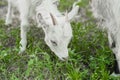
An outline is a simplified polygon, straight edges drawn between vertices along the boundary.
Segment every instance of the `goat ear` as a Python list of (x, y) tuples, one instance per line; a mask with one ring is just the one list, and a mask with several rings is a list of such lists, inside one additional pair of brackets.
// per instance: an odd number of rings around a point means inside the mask
[(78, 14), (79, 8), (79, 6), (77, 6), (73, 7), (73, 8), (68, 14), (68, 19), (70, 22), (73, 18), (74, 20), (74, 17)]
[(37, 17), (36, 18), (39, 25), (37, 26), (40, 27), (47, 28), (48, 26), (44, 20), (41, 14), (42, 13), (38, 13)]
[(41, 14), (42, 13), (38, 13), (37, 19), (38, 17), (38, 22), (42, 24), (46, 24)]
[(58, 7), (60, 0), (53, 0), (53, 4), (57, 5)]
[(40, 19), (43, 19), (41, 13), (38, 13), (38, 16), (36, 16)]
[(53, 25), (57, 25), (57, 21), (54, 16), (50, 13), (50, 16), (52, 20)]
[(68, 21), (69, 21), (68, 14), (68, 12), (66, 10), (65, 16), (65, 20)]

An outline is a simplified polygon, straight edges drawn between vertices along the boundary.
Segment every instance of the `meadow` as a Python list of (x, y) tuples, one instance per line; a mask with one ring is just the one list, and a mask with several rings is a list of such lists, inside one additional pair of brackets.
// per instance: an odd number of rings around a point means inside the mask
[[(83, 1), (78, 4), (80, 8), (85, 10), (85, 13), (82, 14), (84, 14), (86, 19), (85, 21), (81, 21), (82, 19), (78, 22), (72, 22), (73, 36), (72, 40), (69, 46), (69, 59), (66, 61), (60, 61), (48, 47), (45, 43), (44, 40), (44, 34), (41, 28), (35, 28), (34, 29), (35, 25), (32, 25), (30, 30), (28, 34), (28, 41), (27, 50), (22, 54), (18, 54), (19, 50), (20, 33), (20, 29), (19, 25), (15, 26), (5, 26), (4, 23), (4, 19), (0, 18), (0, 80), (120, 80), (120, 77), (116, 77), (110, 76), (110, 74), (113, 69), (114, 60), (115, 60), (114, 56), (108, 45), (108, 43), (107, 34), (96, 27), (96, 22), (91, 13), (88, 9), (89, 9), (88, 2), (88, 0), (81, 0)], [(75, 0), (61, 0), (59, 8), (61, 11), (65, 11), (67, 9), (69, 10), (71, 5), (72, 5)], [(2, 1), (0, 1), (0, 6), (3, 6), (7, 4)]]

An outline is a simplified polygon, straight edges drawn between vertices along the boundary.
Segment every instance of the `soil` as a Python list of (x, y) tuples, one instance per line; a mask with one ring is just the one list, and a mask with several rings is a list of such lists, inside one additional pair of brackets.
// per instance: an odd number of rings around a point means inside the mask
[(7, 11), (7, 6), (0, 6), (0, 19), (5, 19), (5, 18)]

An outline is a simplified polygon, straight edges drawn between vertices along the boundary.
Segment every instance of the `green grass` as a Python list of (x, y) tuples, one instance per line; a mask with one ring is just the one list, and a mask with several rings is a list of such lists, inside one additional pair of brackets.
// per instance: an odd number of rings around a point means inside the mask
[(5, 6), (7, 4), (6, 1), (0, 1), (0, 6)]
[[(35, 28), (31, 27), (31, 29), (28, 35), (28, 44), (26, 52), (22, 54), (18, 54), (19, 50), (20, 32), (20, 30), (18, 26), (14, 27), (10, 26), (9, 27), (4, 25), (4, 20), (0, 20), (0, 80), (119, 80), (119, 78), (112, 77), (111, 78), (109, 69), (113, 67), (114, 59), (112, 51), (109, 49), (108, 44), (107, 36), (105, 32), (103, 32), (96, 28), (96, 26), (91, 17), (91, 20), (89, 20), (83, 23), (76, 23), (74, 22), (72, 23), (73, 31), (74, 36), (69, 46), (69, 56), (70, 54), (69, 60), (64, 62), (59, 60), (50, 50), (47, 46), (44, 41), (44, 34), (42, 30), (42, 29)], [(62, 0), (61, 1), (61, 5), (60, 9), (63, 10), (64, 6), (65, 8), (73, 3), (69, 1), (69, 2)], [(84, 1), (78, 5), (82, 5), (85, 8), (86, 1), (85, 3)]]

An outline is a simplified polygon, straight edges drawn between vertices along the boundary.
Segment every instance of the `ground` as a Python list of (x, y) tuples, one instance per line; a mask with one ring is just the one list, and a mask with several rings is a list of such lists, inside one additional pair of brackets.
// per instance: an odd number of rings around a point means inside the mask
[[(10, 26), (5, 26), (4, 23), (5, 19), (5, 15), (7, 11), (6, 2), (2, 0), (1, 2), (0, 0), (0, 80), (119, 80), (119, 77), (117, 78), (110, 76), (110, 71), (111, 71), (113, 67), (114, 61), (113, 53), (112, 52), (108, 46), (107, 34), (96, 27), (96, 25), (95, 21), (91, 15), (91, 12), (87, 9), (89, 8), (88, 4), (88, 0), (82, 0), (82, 2), (78, 4), (81, 8), (81, 11), (83, 15), (80, 19), (79, 22), (72, 22), (73, 33), (74, 35), (72, 40), (69, 46), (69, 54), (70, 56), (68, 60), (64, 62), (59, 60), (50, 50), (45, 43), (43, 39), (44, 39), (44, 32), (41, 30), (43, 29), (35, 28), (34, 29), (35, 25), (32, 25), (30, 30), (28, 34), (28, 43), (26, 52), (22, 54), (18, 54), (19, 50), (20, 32), (19, 23), (14, 23)], [(62, 12), (66, 9), (70, 9), (69, 7), (71, 6), (74, 0), (68, 1), (70, 0), (61, 0), (59, 8)]]

